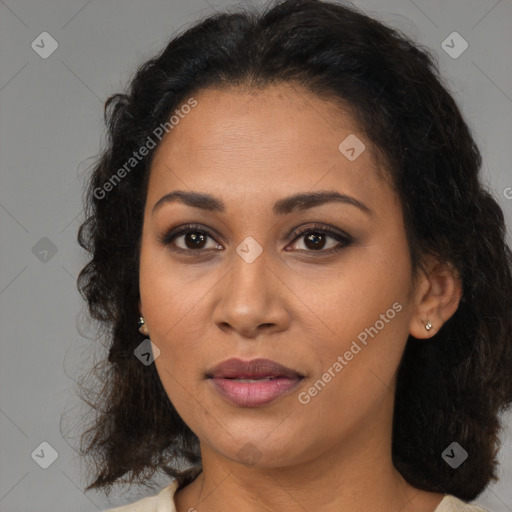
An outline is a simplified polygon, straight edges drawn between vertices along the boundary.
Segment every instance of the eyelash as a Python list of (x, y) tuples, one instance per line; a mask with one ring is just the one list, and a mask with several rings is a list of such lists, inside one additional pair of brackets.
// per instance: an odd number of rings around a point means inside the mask
[[(293, 243), (302, 236), (310, 234), (321, 234), (329, 236), (342, 244), (341, 246), (325, 250), (300, 250), (309, 253), (317, 253), (324, 256), (339, 252), (353, 243), (353, 238), (347, 234), (342, 234), (326, 226), (320, 225), (313, 225), (295, 230), (291, 235), (294, 236)], [(171, 230), (167, 233), (159, 240), (162, 245), (169, 246), (178, 237), (185, 234), (192, 233), (202, 234), (214, 239), (214, 236), (207, 230), (196, 224), (189, 224), (181, 227), (177, 230)], [(173, 251), (183, 253), (201, 253), (206, 249), (197, 249), (199, 250), (190, 249), (172, 248)]]

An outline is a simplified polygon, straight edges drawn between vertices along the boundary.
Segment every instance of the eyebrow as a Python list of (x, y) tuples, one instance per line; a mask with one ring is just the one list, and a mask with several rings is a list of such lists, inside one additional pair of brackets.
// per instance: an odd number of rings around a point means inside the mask
[[(310, 193), (299, 193), (276, 201), (272, 210), (274, 215), (279, 216), (285, 215), (297, 210), (302, 211), (331, 202), (335, 202), (343, 204), (355, 206), (365, 213), (369, 215), (373, 213), (371, 209), (362, 202), (351, 196), (334, 191), (329, 190)], [(223, 201), (209, 194), (203, 193), (177, 190), (164, 195), (153, 205), (152, 214), (154, 214), (162, 205), (167, 203), (178, 202), (188, 206), (214, 212), (218, 212), (222, 213), (227, 210)]]

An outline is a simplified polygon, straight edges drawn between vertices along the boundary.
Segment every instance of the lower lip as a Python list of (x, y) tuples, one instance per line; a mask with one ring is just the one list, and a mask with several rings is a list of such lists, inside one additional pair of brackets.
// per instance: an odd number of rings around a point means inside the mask
[(234, 379), (218, 378), (210, 378), (215, 390), (228, 400), (238, 406), (245, 407), (257, 407), (271, 402), (288, 394), (300, 384), (302, 378), (291, 379), (293, 378), (278, 377), (273, 380), (263, 380), (255, 382), (240, 382)]

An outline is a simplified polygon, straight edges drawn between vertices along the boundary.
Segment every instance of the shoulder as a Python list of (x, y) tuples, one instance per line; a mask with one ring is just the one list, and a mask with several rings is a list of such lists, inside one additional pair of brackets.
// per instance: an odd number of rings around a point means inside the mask
[(174, 503), (174, 494), (178, 486), (178, 481), (174, 480), (169, 485), (165, 487), (156, 495), (146, 497), (135, 502), (134, 503), (119, 507), (106, 510), (103, 512), (177, 512)]
[(485, 509), (475, 504), (469, 504), (451, 495), (446, 495), (440, 503), (434, 512), (490, 512)]

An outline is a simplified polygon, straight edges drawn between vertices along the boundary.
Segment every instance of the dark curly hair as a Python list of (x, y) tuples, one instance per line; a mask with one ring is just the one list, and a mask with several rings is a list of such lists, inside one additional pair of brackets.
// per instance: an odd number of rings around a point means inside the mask
[[(235, 86), (261, 89), (279, 83), (295, 84), (325, 100), (347, 105), (386, 163), (385, 172), (401, 199), (413, 269), (422, 268), (422, 257), (429, 254), (453, 265), (462, 280), (463, 294), (457, 311), (426, 344), (408, 339), (397, 378), (392, 447), (393, 464), (410, 484), (424, 490), (451, 494), (468, 501), (477, 497), (496, 476), (501, 414), (512, 402), (512, 253), (506, 244), (503, 211), (479, 180), (480, 153), (455, 102), (442, 81), (434, 56), (402, 34), (352, 8), (318, 0), (288, 0), (270, 5), (261, 13), (248, 9), (215, 14), (200, 21), (172, 39), (160, 54), (139, 67), (126, 92), (109, 96), (104, 111), (109, 140), (94, 165), (86, 193), (86, 218), (79, 230), (78, 241), (92, 256), (78, 277), (78, 287), (107, 344), (108, 358), (93, 368), (101, 374), (93, 399), (85, 401), (95, 409), (94, 421), (81, 436), (80, 455), (93, 460), (94, 481), (86, 488), (110, 488), (115, 482), (145, 485), (158, 470), (179, 479), (181, 489), (202, 471), (197, 438), (179, 416), (167, 396), (154, 365), (143, 366), (133, 353), (144, 337), (137, 329), (139, 290), (139, 251), (148, 176), (155, 147), (120, 179), (119, 170), (186, 99), (206, 88)], [(468, 460), (455, 471), (440, 457), (444, 449), (455, 440), (470, 453)]]

